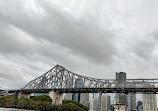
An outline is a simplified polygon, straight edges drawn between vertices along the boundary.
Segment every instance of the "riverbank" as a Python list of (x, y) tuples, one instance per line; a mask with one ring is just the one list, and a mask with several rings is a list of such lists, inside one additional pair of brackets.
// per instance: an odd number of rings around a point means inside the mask
[[(88, 111), (88, 108), (77, 102), (70, 100), (63, 100), (63, 104), (61, 105), (56, 105), (51, 103), (51, 100), (49, 96), (41, 95), (43, 96), (37, 96), (30, 99), (17, 99), (13, 96), (8, 96), (0, 98), (0, 107), (4, 108), (8, 108), (25, 109), (31, 110), (46, 111)], [(11, 109), (10, 111), (12, 111)], [(22, 109), (21, 111), (23, 111)]]

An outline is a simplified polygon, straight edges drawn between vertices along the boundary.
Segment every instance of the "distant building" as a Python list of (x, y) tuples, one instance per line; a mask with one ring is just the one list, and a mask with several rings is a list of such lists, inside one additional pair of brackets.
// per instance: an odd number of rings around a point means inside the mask
[(62, 99), (73, 100), (82, 104), (88, 107), (89, 105), (89, 93), (65, 93), (64, 96), (64, 98)]
[[(64, 99), (73, 100), (82, 104), (86, 106), (89, 106), (89, 93), (66, 93)], [(78, 79), (75, 84), (77, 88), (78, 86), (78, 88), (82, 87), (83, 83), (83, 80), (82, 79)]]
[(101, 111), (109, 111), (111, 108), (111, 97), (108, 95), (103, 95), (101, 99)]
[[(117, 93), (116, 96), (116, 105), (118, 103), (126, 105), (128, 105), (128, 109), (131, 111), (135, 110), (136, 108), (136, 94), (130, 93), (127, 95), (124, 93)], [(118, 72), (120, 73), (116, 73), (116, 80), (118, 83), (119, 84), (115, 87), (125, 87), (123, 86), (133, 87), (134, 89), (135, 85), (136, 84), (128, 83), (126, 81), (126, 73), (122, 72)]]
[[(80, 93), (73, 93), (72, 96), (72, 100), (77, 101), (75, 102), (80, 102)], [(75, 81), (75, 87), (79, 88), (82, 87), (83, 83), (83, 80), (81, 79), (79, 79)]]
[(141, 95), (143, 96), (143, 111), (157, 111), (157, 107), (156, 94), (145, 94)]
[(72, 93), (65, 93), (64, 95), (64, 99), (71, 100), (72, 100)]
[(99, 107), (100, 102), (99, 99), (95, 98), (94, 98), (90, 100), (90, 104), (89, 111), (99, 111), (100, 108)]
[(77, 101), (75, 102), (80, 102), (80, 93), (73, 93), (72, 96), (72, 100)]
[(128, 111), (128, 106), (123, 104), (115, 104), (114, 107), (114, 111)]
[[(115, 87), (122, 87), (126, 85), (126, 73), (122, 72), (117, 73), (116, 71), (116, 80), (118, 83), (119, 84)], [(116, 96), (116, 104), (119, 103), (126, 105), (127, 105), (127, 95), (123, 93), (117, 93)]]
[(49, 93), (31, 93), (31, 96), (35, 96), (46, 95), (47, 95), (48, 97)]
[(142, 101), (138, 101), (137, 104), (137, 110), (139, 111), (143, 111), (143, 105)]
[(98, 100), (99, 94), (100, 93), (93, 93), (92, 95), (91, 93), (91, 98), (89, 99), (92, 99), (97, 98)]
[(88, 107), (89, 107), (89, 93), (80, 93), (80, 103)]
[(136, 104), (136, 94), (132, 93), (129, 93), (127, 97), (128, 97), (128, 107), (130, 111), (135, 111), (133, 110), (137, 109)]
[[(137, 106), (136, 108), (136, 94), (134, 93), (128, 93), (127, 98), (128, 107), (130, 111), (136, 110)], [(129, 84), (127, 81), (126, 85), (127, 87), (134, 88), (136, 87), (135, 84), (130, 82)]]
[(47, 87), (45, 85), (47, 84), (45, 84), (47, 79), (45, 74), (42, 78), (42, 82), (41, 80), (42, 84), (41, 82), (42, 88), (43, 88)]
[(102, 94), (101, 99), (99, 98), (95, 98), (97, 97), (90, 99), (90, 110), (88, 111), (109, 111), (111, 108), (111, 97), (108, 95), (103, 95)]
[[(143, 101), (143, 111), (157, 111), (157, 105), (156, 94), (144, 94), (142, 95)], [(154, 87), (156, 86), (149, 84), (144, 85), (148, 88), (151, 87), (155, 88)]]

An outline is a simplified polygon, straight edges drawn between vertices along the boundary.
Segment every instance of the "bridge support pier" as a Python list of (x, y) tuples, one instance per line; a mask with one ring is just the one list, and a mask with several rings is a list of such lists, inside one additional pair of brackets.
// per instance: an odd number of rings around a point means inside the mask
[(57, 105), (61, 105), (62, 103), (63, 98), (63, 94), (62, 94), (55, 92), (51, 91), (50, 93), (49, 91), (49, 95), (52, 100), (52, 103)]
[(18, 95), (18, 99), (22, 99), (27, 98), (29, 99), (31, 95), (32, 94), (22, 93), (24, 92), (19, 92)]

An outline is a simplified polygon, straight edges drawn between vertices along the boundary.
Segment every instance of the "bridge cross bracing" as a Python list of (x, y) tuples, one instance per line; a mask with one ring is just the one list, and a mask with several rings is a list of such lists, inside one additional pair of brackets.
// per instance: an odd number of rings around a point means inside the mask
[[(115, 79), (99, 79), (88, 77), (83, 76), (72, 72), (59, 65), (57, 65), (41, 76), (29, 82), (26, 86), (19, 90), (30, 93), (31, 92), (46, 92), (53, 91), (61, 93), (157, 93), (158, 91), (158, 79), (128, 79), (121, 81), (119, 81)], [(122, 73), (124, 72), (119, 72)]]

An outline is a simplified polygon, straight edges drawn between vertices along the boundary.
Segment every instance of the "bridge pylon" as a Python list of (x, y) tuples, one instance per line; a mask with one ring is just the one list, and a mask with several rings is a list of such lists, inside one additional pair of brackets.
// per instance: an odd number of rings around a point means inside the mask
[(61, 93), (59, 93), (52, 91), (48, 93), (50, 94), (49, 95), (52, 100), (52, 103), (57, 105), (61, 105), (62, 103), (63, 98), (62, 100), (63, 97), (63, 94)]
[(31, 96), (31, 94), (27, 93), (19, 92), (18, 95), (18, 99), (22, 99), (27, 98), (28, 100)]

